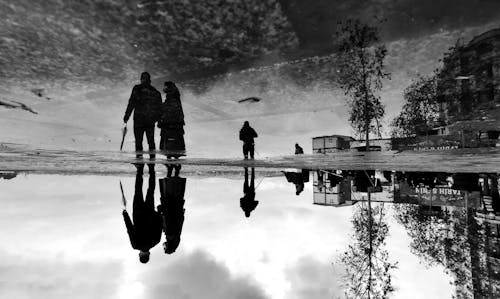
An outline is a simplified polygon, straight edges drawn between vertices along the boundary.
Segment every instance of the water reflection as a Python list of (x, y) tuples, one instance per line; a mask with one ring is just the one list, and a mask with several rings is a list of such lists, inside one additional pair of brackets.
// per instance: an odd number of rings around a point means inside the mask
[(304, 189), (304, 183), (309, 182), (310, 171), (307, 169), (303, 169), (299, 171), (282, 171), (286, 177), (287, 181), (295, 185), (296, 189), (296, 195), (298, 196)]
[(417, 205), (394, 205), (396, 220), (403, 225), (411, 239), (410, 250), (429, 266), (442, 265), (452, 277), (455, 288), (455, 296), (459, 298), (498, 298), (500, 294), (500, 241), (499, 237), (500, 211), (498, 207), (498, 176), (494, 174), (455, 174), (446, 178), (447, 185), (435, 187), (429, 191), (430, 186), (420, 182), (413, 197), (420, 201)]
[[(184, 206), (185, 202), (184, 198), (186, 187), (186, 178), (180, 177), (179, 173), (182, 165), (169, 165), (167, 177), (159, 179), (159, 183), (161, 196), (160, 198), (161, 204), (158, 208), (162, 216), (163, 222), (163, 229), (165, 236), (165, 241), (163, 245), (165, 254), (171, 254), (175, 252), (180, 243), (182, 230), (184, 222), (184, 217), (185, 211)], [(175, 169), (174, 177), (171, 176), (172, 172), (172, 169)]]
[(240, 200), (240, 206), (244, 213), (246, 218), (250, 217), (251, 212), (255, 210), (260, 201), (256, 201), (255, 198), (256, 193), (255, 192), (256, 189), (255, 184), (255, 170), (252, 166), (251, 170), (250, 181), (249, 178), (248, 167), (244, 167), (244, 177), (243, 190), (244, 196)]
[[(312, 203), (316, 205), (342, 207), (351, 217), (348, 238), (343, 244), (337, 261), (342, 270), (342, 294), (348, 298), (386, 298), (397, 292), (398, 285), (395, 278), (406, 264), (388, 245), (391, 222), (402, 227), (409, 238), (408, 250), (423, 264), (430, 268), (442, 267), (450, 278), (456, 298), (494, 298), (500, 296), (500, 210), (497, 174), (380, 171), (370, 170), (299, 169), (295, 171), (283, 171), (287, 180), (296, 186), (297, 194), (304, 189), (312, 173)], [(132, 247), (140, 251), (140, 262), (147, 262), (150, 250), (161, 241), (162, 230), (165, 236), (164, 251), (168, 255), (176, 252), (180, 244), (185, 217), (185, 206), (186, 178), (180, 176), (181, 164), (168, 165), (166, 177), (159, 179), (160, 205), (154, 210), (155, 172), (150, 170), (146, 197), (142, 195), (143, 168), (138, 167), (136, 175), (132, 222), (125, 210), (123, 214)], [(244, 167), (243, 195), (240, 199), (240, 208), (248, 218), (260, 203), (256, 199), (255, 168)], [(264, 204), (262, 214), (266, 213), (267, 208)], [(411, 278), (402, 276), (405, 281)]]
[[(345, 294), (347, 298), (386, 298), (394, 289), (391, 276), (397, 266), (396, 262), (391, 261), (385, 243), (388, 232), (386, 203), (391, 201), (395, 218), (405, 229), (411, 239), (410, 250), (424, 263), (429, 266), (441, 265), (452, 278), (456, 298), (500, 298), (500, 207), (497, 174), (410, 172), (344, 171), (332, 170), (319, 170), (314, 173), (313, 188), (314, 204), (335, 206), (356, 205), (352, 218), (352, 240), (341, 258), (346, 271)], [(374, 193), (385, 193), (383, 198), (373, 198)]]
[(154, 199), (155, 183), (155, 172), (150, 170), (148, 182), (148, 187), (145, 201), (144, 198), (142, 189), (143, 185), (143, 173), (144, 165), (138, 165), (135, 181), (135, 190), (133, 200), (133, 210), (132, 214), (133, 222), (131, 220), (127, 210), (124, 209), (122, 213), (129, 237), (131, 245), (133, 249), (139, 250), (139, 258), (140, 262), (145, 263), (149, 262), (150, 250), (160, 242), (162, 229), (162, 221), (160, 215), (155, 209)]

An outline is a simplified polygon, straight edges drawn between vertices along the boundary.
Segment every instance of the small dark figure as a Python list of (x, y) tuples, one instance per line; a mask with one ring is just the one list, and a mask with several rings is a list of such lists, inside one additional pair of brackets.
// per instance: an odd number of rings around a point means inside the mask
[(248, 121), (245, 121), (243, 126), (240, 130), (239, 135), (239, 139), (244, 142), (243, 143), (243, 150), (244, 158), (248, 160), (248, 154), (250, 154), (250, 158), (254, 160), (254, 149), (255, 147), (254, 142), (254, 138), (258, 137), (258, 136), (255, 130), (251, 127), (250, 126)]
[(186, 178), (175, 176), (177, 177), (167, 177), (159, 180), (161, 199), (161, 204), (158, 208), (162, 215), (163, 221), (163, 230), (165, 234), (166, 241), (163, 245), (165, 254), (171, 254), (175, 252), (180, 243), (185, 211), (184, 206), (185, 201), (184, 198), (186, 183)]
[[(158, 111), (161, 105), (161, 94), (151, 84), (150, 74), (146, 72), (143, 72), (140, 77), (141, 83), (134, 86), (129, 100), (123, 120), (126, 125), (133, 110), (134, 112), (134, 126), (135, 148), (137, 152), (143, 151), (143, 137), (145, 133), (150, 151), (156, 150), (154, 138), (154, 126), (158, 117)], [(151, 159), (155, 159), (155, 154), (150, 154)], [(142, 158), (142, 154), (136, 154), (137, 158)]]
[(133, 204), (133, 224), (126, 210), (123, 211), (124, 220), (132, 247), (135, 249), (140, 250), (139, 259), (142, 263), (146, 263), (149, 261), (150, 249), (160, 242), (162, 229), (162, 220), (159, 213), (155, 211), (154, 202), (155, 178), (154, 172), (150, 172), (149, 179), (149, 183), (146, 196), (146, 202), (144, 199), (142, 190), (143, 180), (143, 165), (138, 165), (135, 184), (135, 190)]
[(243, 186), (244, 197), (240, 198), (240, 208), (244, 211), (246, 218), (250, 217), (251, 212), (258, 206), (259, 201), (255, 201), (255, 177), (254, 168), (251, 168), (251, 177), (249, 183), (248, 174), (248, 169), (249, 168), (245, 167), (245, 180)]
[(303, 154), (304, 154), (303, 148), (298, 145), (300, 144), (296, 143), (295, 146), (295, 153), (296, 155)]
[(161, 107), (161, 111), (158, 123), (158, 127), (161, 128), (160, 150), (166, 151), (167, 158), (177, 158), (185, 152), (184, 131), (184, 115), (180, 97), (180, 92), (174, 82), (169, 81), (165, 82), (163, 91), (167, 94), (164, 102)]

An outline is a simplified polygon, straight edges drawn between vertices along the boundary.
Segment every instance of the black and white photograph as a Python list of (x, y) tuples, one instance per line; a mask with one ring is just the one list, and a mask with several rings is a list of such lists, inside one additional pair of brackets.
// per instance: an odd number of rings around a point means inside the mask
[(95, 299), (390, 299), (499, 299), (500, 295), (500, 0), (32, 0), (0, 0), (0, 244), (0, 298)]

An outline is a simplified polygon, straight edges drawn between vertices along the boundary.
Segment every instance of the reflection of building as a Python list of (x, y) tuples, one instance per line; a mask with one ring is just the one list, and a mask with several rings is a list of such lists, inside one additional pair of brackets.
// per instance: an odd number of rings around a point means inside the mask
[[(472, 184), (465, 185), (463, 181), (460, 185), (456, 184), (449, 186), (446, 182), (446, 174), (436, 173), (396, 173), (394, 180), (394, 203), (407, 203), (430, 206), (452, 206), (470, 208), (476, 208), (480, 206), (480, 192), (475, 188), (471, 188)], [(462, 181), (471, 176), (471, 180), (475, 180), (477, 186), (479, 182), (476, 175), (468, 175), (464, 174), (460, 177)]]
[(318, 205), (339, 206), (353, 205), (357, 202), (351, 199), (351, 189), (352, 179), (348, 177), (343, 178), (337, 174), (335, 170), (319, 170), (313, 173), (313, 202)]
[(500, 28), (483, 33), (474, 38), (465, 46), (458, 45), (455, 51), (444, 59), (442, 69), (438, 75), (438, 90), (440, 106), (440, 118), (442, 123), (448, 127), (450, 134), (468, 130), (476, 132), (500, 131)]

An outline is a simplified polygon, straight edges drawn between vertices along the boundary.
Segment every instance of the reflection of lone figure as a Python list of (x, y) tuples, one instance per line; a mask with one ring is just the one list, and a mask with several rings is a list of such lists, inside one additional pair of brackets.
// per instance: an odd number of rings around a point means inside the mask
[[(161, 94), (151, 85), (151, 81), (149, 73), (143, 72), (140, 78), (141, 83), (134, 86), (129, 100), (123, 120), (126, 124), (131, 114), (134, 110), (134, 126), (135, 148), (136, 151), (143, 151), (143, 139), (145, 133), (150, 151), (155, 151), (154, 132), (154, 125), (157, 120), (158, 110), (161, 104)], [(155, 158), (155, 154), (150, 154), (150, 158)], [(136, 154), (137, 158), (142, 157), (142, 154)]]
[(157, 209), (162, 213), (163, 221), (163, 228), (166, 238), (166, 242), (163, 244), (165, 253), (170, 254), (176, 251), (180, 243), (180, 239), (184, 220), (184, 215), (185, 211), (184, 206), (185, 201), (184, 198), (186, 183), (186, 178), (178, 177), (167, 177), (159, 180), (161, 199), (161, 205)]
[(135, 186), (135, 191), (133, 203), (133, 224), (126, 210), (123, 211), (123, 215), (132, 247), (135, 249), (140, 250), (139, 258), (142, 263), (146, 263), (149, 261), (150, 249), (160, 242), (161, 236), (161, 231), (162, 227), (160, 214), (155, 210), (154, 203), (155, 177), (154, 172), (150, 172), (149, 181), (146, 197), (146, 201), (144, 201), (142, 189), (143, 181), (143, 167), (139, 167), (137, 171)]
[(245, 121), (244, 124), (239, 133), (239, 139), (244, 142), (243, 143), (243, 150), (244, 158), (248, 160), (248, 155), (250, 152), (250, 158), (254, 160), (254, 138), (258, 137), (258, 136), (255, 130), (251, 127), (250, 126), (248, 121)]
[(256, 208), (259, 202), (255, 200), (255, 179), (254, 168), (251, 168), (251, 177), (250, 182), (249, 184), (248, 175), (248, 169), (249, 168), (245, 167), (245, 180), (243, 186), (244, 198), (243, 196), (240, 200), (240, 206), (241, 208), (244, 212), (246, 217), (248, 218), (249, 217), (251, 212)]

